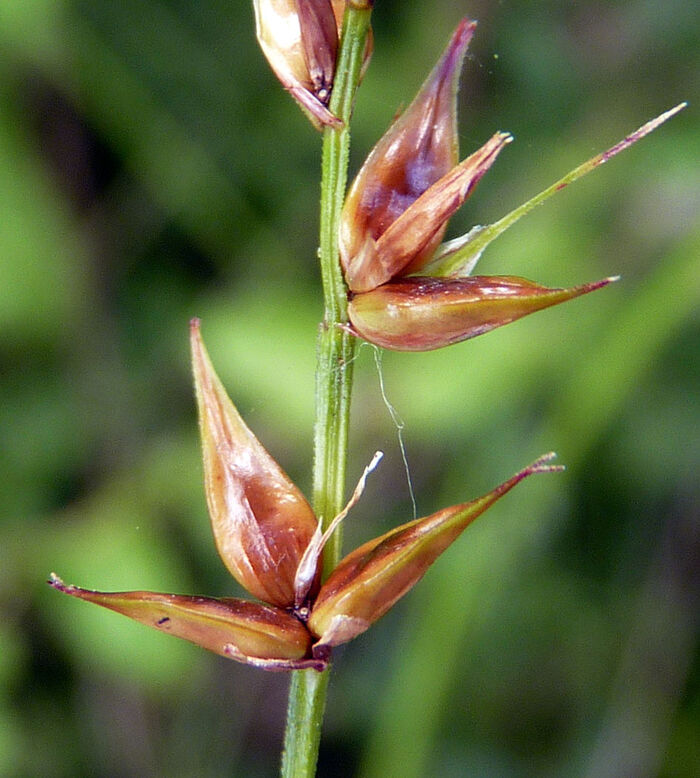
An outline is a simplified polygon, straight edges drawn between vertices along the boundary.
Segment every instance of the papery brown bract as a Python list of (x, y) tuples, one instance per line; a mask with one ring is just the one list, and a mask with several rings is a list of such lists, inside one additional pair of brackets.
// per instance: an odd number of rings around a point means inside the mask
[(141, 591), (117, 592), (100, 592), (65, 584), (53, 573), (48, 583), (55, 589), (71, 596), (88, 601), (114, 611), (166, 633), (189, 641), (225, 657), (256, 666), (274, 665), (276, 669), (319, 665), (315, 660), (306, 659), (311, 645), (311, 636), (303, 624), (284, 610), (275, 607), (233, 598), (215, 598), (169, 594)]
[[(257, 40), (273, 71), (284, 87), (295, 99), (317, 129), (327, 126), (338, 128), (342, 126), (341, 120), (330, 112), (328, 107), (334, 81), (339, 42), (346, 4), (345, 0), (254, 0)], [(372, 54), (372, 35), (370, 29), (365, 47), (361, 75), (366, 71)]]
[(348, 313), (353, 330), (364, 339), (383, 348), (400, 351), (428, 351), (472, 338), (535, 312), (585, 294), (606, 285), (615, 279), (611, 278), (566, 289), (548, 288), (522, 278), (503, 276), (476, 276), (464, 278), (413, 277), (395, 280), (366, 293), (354, 295), (348, 303)]
[(367, 291), (388, 281), (395, 276), (417, 271), (429, 260), (441, 241), (449, 218), (464, 201), (510, 137), (507, 133), (498, 133), (482, 148), (458, 165), (458, 147), (456, 97), (461, 62), (477, 23), (465, 19), (459, 25), (442, 57), (409, 107), (392, 125), (370, 153), (350, 188), (342, 210), (339, 239), (341, 262), (349, 288), (353, 291)]
[(342, 560), (322, 587), (314, 604), (307, 626), (319, 640), (313, 649), (325, 653), (325, 648), (347, 642), (366, 630), (384, 614), (421, 579), (430, 566), (478, 516), (525, 478), (535, 473), (560, 470), (560, 467), (547, 464), (555, 455), (546, 454), (485, 495), (473, 501), (453, 506), (426, 517), (412, 521), (362, 545)]
[(316, 516), (303, 495), (245, 424), (227, 394), (212, 366), (200, 336), (198, 319), (191, 322), (191, 340), (193, 367), (201, 431), (206, 496), (215, 540), (220, 556), (234, 577), (255, 597), (283, 608), (293, 606), (295, 598), (294, 583), (298, 564), (317, 527)]
[(330, 0), (254, 0), (257, 40), (273, 71), (283, 85), (297, 101), (317, 128), (327, 125), (340, 127), (341, 123), (327, 108), (334, 77), (338, 38), (338, 30), (335, 13)]
[(357, 255), (354, 267), (355, 274), (345, 273), (349, 288), (355, 292), (370, 291), (386, 281), (393, 280), (418, 271), (432, 258), (450, 217), (465, 201), (481, 178), (485, 174), (500, 152), (513, 139), (509, 134), (500, 132), (495, 134), (479, 149), (448, 172), (421, 194), (386, 230), (376, 241), (367, 239)]
[(301, 40), (301, 47), (314, 94), (325, 106), (329, 101), (334, 78), (338, 45), (338, 28), (333, 6), (325, 0), (295, 0), (297, 6)]

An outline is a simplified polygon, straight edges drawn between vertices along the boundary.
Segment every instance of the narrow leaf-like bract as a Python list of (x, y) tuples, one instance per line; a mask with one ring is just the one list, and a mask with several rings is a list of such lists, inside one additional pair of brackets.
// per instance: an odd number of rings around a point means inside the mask
[(429, 263), (421, 268), (421, 274), (432, 276), (466, 276), (470, 274), (486, 247), (524, 216), (580, 178), (599, 167), (655, 130), (662, 124), (686, 107), (688, 103), (682, 102), (646, 123), (607, 150), (596, 155), (567, 173), (561, 178), (492, 224), (473, 227), (470, 232), (441, 246), (433, 256)]
[(308, 624), (310, 630), (319, 640), (314, 649), (323, 653), (326, 647), (345, 643), (363, 632), (389, 610), (395, 602), (419, 581), (432, 563), (464, 530), (474, 520), (522, 480), (531, 474), (562, 469), (548, 464), (554, 455), (548, 453), (481, 498), (445, 509), (430, 516), (409, 522), (361, 546), (342, 560), (322, 587), (314, 605)]

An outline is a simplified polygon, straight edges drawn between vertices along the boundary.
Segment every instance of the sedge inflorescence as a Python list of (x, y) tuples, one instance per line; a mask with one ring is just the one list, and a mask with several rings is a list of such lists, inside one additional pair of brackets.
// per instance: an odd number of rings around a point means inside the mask
[[(178, 595), (144, 591), (102, 592), (68, 585), (52, 573), (49, 583), (59, 591), (115, 611), (237, 661), (270, 670), (325, 669), (332, 649), (364, 632), (396, 603), (476, 518), (529, 475), (561, 469), (545, 455), (481, 497), (405, 523), (351, 551), (322, 581), (323, 548), (346, 510), (325, 530), (308, 501), (244, 422), (215, 372), (201, 337), (199, 320), (194, 319), (189, 330), (202, 445), (205, 491), (216, 548), (229, 572), (256, 600)], [(648, 133), (685, 105), (669, 110), (492, 225), (476, 227), (460, 238), (442, 243), (448, 222), (513, 137), (498, 131), (480, 148), (459, 162), (456, 104), (459, 73), (477, 23), (463, 18), (416, 97), (379, 140), (360, 169), (345, 198), (338, 231), (339, 262), (347, 285), (349, 331), (378, 346), (401, 351), (423, 351), (443, 347), (481, 334), (529, 314), (606, 286), (613, 277), (569, 288), (547, 288), (521, 277), (470, 275), (484, 248), (529, 210)], [(258, 40), (273, 70), (316, 127), (334, 133), (343, 123), (329, 110), (346, 5), (345, 0), (254, 0)], [(373, 47), (369, 38), (362, 59), (366, 69)]]

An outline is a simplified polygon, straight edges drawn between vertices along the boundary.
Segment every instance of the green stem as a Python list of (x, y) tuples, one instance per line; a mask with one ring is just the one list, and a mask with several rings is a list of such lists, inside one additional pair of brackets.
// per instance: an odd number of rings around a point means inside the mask
[[(324, 529), (343, 506), (345, 495), (345, 474), (355, 338), (340, 326), (347, 323), (347, 293), (339, 262), (338, 240), (340, 215), (346, 188), (350, 140), (349, 126), (355, 92), (358, 86), (371, 12), (371, 2), (349, 2), (345, 16), (330, 110), (344, 122), (338, 130), (325, 128), (323, 138), (320, 218), (320, 259), (325, 311), (318, 337), (316, 383), (316, 414), (314, 439), (313, 505)], [(306, 670), (292, 673), (281, 773), (284, 778), (312, 778), (315, 774), (329, 673)], [(333, 569), (340, 557), (340, 533), (336, 531), (324, 550), (324, 577)]]

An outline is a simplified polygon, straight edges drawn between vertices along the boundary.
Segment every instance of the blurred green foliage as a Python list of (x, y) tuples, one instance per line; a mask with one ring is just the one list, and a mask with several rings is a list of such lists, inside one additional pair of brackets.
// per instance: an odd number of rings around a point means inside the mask
[[(620, 272), (624, 280), (612, 287), (467, 343), (427, 355), (385, 354), (383, 365), (387, 394), (401, 416), (420, 515), (480, 494), (547, 449), (558, 450), (566, 474), (529, 480), (470, 529), (404, 601), (368, 633), (339, 652), (333, 673), (319, 776), (636, 776), (692, 777), (700, 774), (698, 666), (698, 259), (700, 255), (697, 109), (700, 43), (698, 9), (684, 0), (591, 2), (384, 2), (373, 13), (377, 52), (357, 101), (352, 157), (354, 170), (400, 106), (410, 100), (463, 12), (481, 20), (462, 78), (460, 130), (464, 155), (500, 128), (517, 137), (452, 224), (452, 234), (495, 219), (579, 163), (683, 98), (692, 101), (685, 113), (514, 227), (481, 260), (486, 273), (520, 274), (549, 285), (569, 285)], [(13, 777), (264, 776), (276, 774), (288, 679), (237, 665), (51, 591), (43, 583), (51, 569), (80, 586), (224, 595), (238, 592), (215, 554), (204, 505), (187, 350), (187, 320), (197, 314), (214, 361), (242, 414), (282, 464), (309, 491), (315, 330), (322, 311), (315, 258), (320, 140), (268, 70), (255, 44), (251, 4), (238, 0), (35, 0), (0, 3), (0, 311), (2, 520), (0, 527), (0, 775)], [(354, 479), (377, 447), (388, 454), (346, 527), (347, 548), (410, 518), (410, 502), (394, 427), (383, 404), (371, 349), (358, 354), (349, 473)]]

